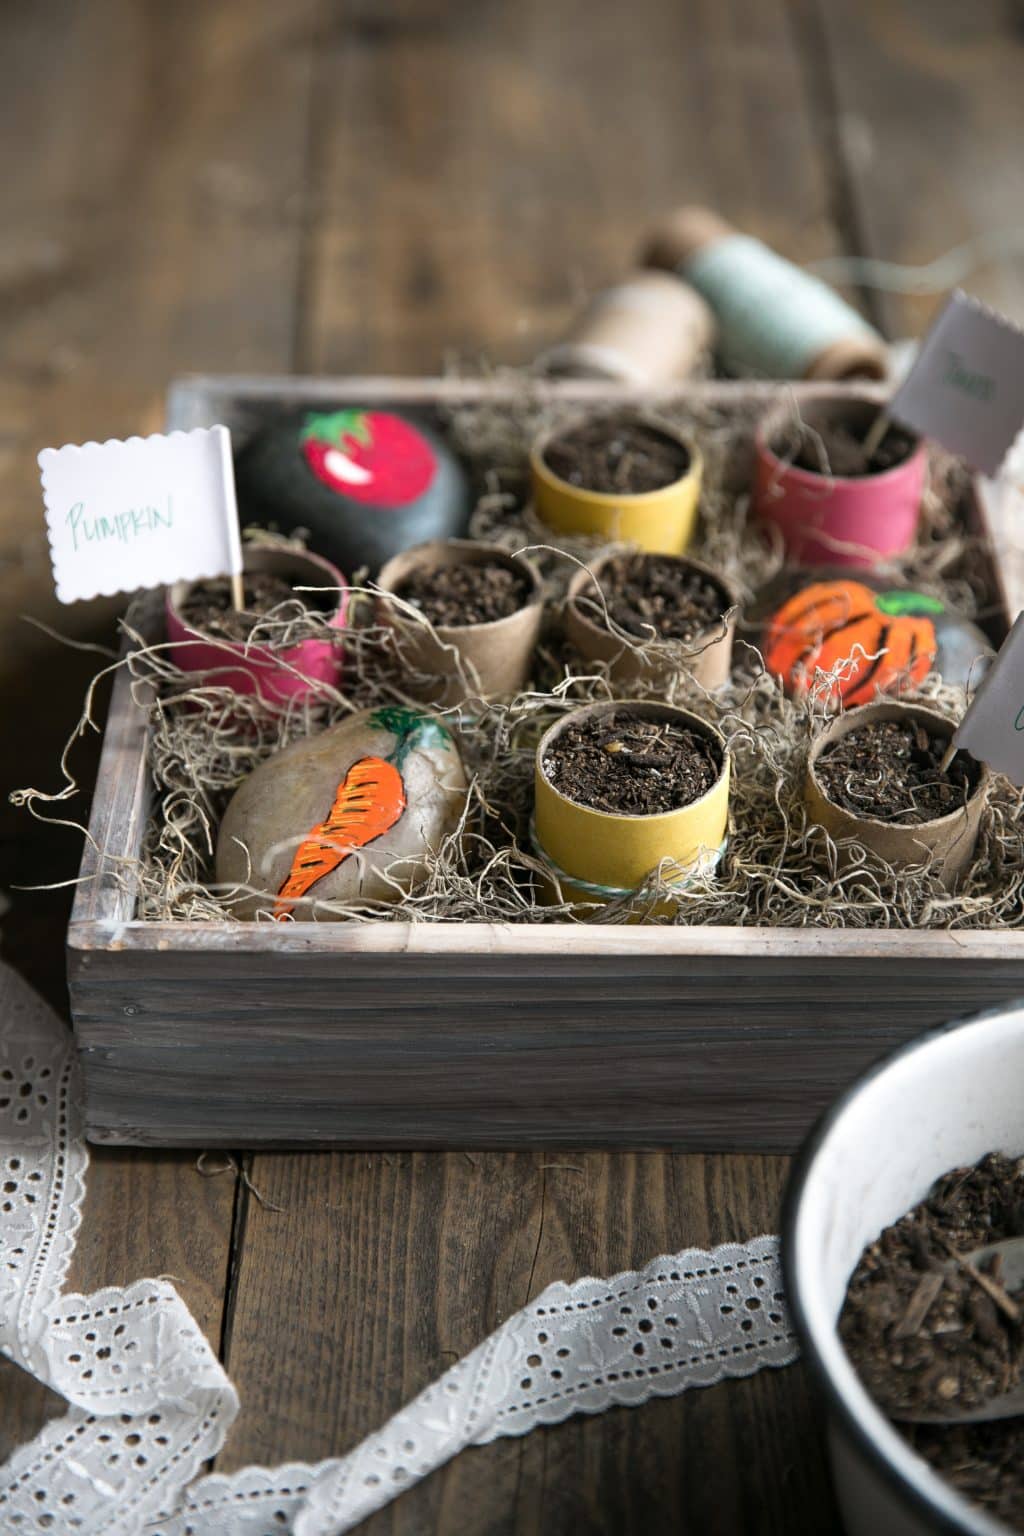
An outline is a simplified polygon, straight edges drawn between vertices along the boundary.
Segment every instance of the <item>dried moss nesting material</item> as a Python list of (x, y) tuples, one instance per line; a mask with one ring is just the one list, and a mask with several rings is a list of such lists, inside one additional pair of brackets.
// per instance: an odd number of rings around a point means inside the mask
[(276, 632), (284, 624), (290, 644), (303, 629), (311, 633), (320, 628), (323, 613), (328, 611), (330, 605), (318, 600), (316, 593), (296, 593), (289, 580), (270, 571), (246, 571), (243, 578), (244, 607), (241, 611), (234, 608), (230, 580), (225, 577), (199, 580), (190, 585), (179, 606), (180, 616), (187, 625), (204, 635), (239, 643), (268, 629), (268, 620)]
[(239, 786), (223, 818), (217, 845), (216, 876), (236, 917), (329, 918), (343, 915), (328, 904), (349, 901), (398, 901), (424, 877), (445, 836), (454, 828), (466, 804), (466, 777), (456, 742), (446, 725), (436, 717), (397, 706), (364, 711), (267, 759)]
[(569, 726), (553, 741), (544, 758), (543, 771), (556, 789), (575, 803), (610, 814), (653, 815), (679, 809), (701, 798), (717, 781), (722, 765), (720, 749), (712, 739), (667, 721), (639, 717), (624, 709), (610, 713), (601, 713)]
[(476, 564), (449, 564), (415, 570), (397, 586), (396, 595), (419, 609), (433, 625), (445, 627), (460, 627), (497, 621), (516, 612), (526, 604), (532, 592), (526, 575), (497, 559)]
[(977, 767), (963, 753), (955, 757), (945, 773), (939, 767), (949, 744), (949, 737), (935, 734), (916, 721), (875, 721), (846, 734), (820, 754), (815, 773), (831, 801), (856, 816), (901, 825), (918, 825), (950, 814), (965, 805), (978, 778)]
[(550, 441), (544, 451), (544, 460), (550, 470), (561, 479), (578, 488), (603, 494), (620, 495), (639, 495), (661, 489), (684, 477), (690, 467), (690, 456), (684, 445), (652, 424), (619, 415), (598, 415), (569, 428)]
[[(883, 1409), (891, 1413), (960, 1411), (975, 1407), (1024, 1380), (1024, 1331), (1010, 1320), (987, 1289), (956, 1260), (978, 1247), (1024, 1235), (1024, 1161), (992, 1152), (972, 1167), (952, 1169), (935, 1183), (927, 1198), (892, 1226), (864, 1251), (850, 1280), (839, 1324), (840, 1337), (867, 1389)], [(914, 1448), (965, 1495), (1017, 1528), (1024, 1529), (1024, 1420), (1013, 1419), (960, 1427), (896, 1424)], [(1019, 1306), (1024, 1300), (1019, 1294), (1008, 1299)], [(999, 1286), (998, 1274), (985, 1277)]]
[(654, 637), (661, 639), (691, 640), (716, 624), (732, 604), (724, 588), (687, 560), (659, 554), (632, 554), (613, 557), (602, 566), (599, 578), (604, 607), (590, 588), (577, 599), (581, 609), (593, 622), (604, 623), (605, 607), (609, 617), (619, 629), (642, 640)]

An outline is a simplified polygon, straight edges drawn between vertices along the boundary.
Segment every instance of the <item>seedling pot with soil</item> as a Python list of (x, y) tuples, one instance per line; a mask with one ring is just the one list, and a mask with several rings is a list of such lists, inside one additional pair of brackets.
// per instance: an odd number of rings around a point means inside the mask
[(865, 1248), (929, 1194), (934, 1182), (952, 1169), (971, 1167), (992, 1151), (1015, 1159), (1024, 1155), (1024, 1122), (1020, 1086), (1024, 1079), (1024, 1008), (993, 1011), (923, 1036), (871, 1070), (825, 1114), (801, 1151), (792, 1173), (783, 1216), (783, 1257), (786, 1295), (805, 1360), (822, 1392), (828, 1412), (830, 1456), (844, 1528), (851, 1536), (996, 1536), (1008, 1527), (968, 1500), (917, 1453), (869, 1393), (841, 1339), (839, 1323), (850, 1279)]
[(729, 680), (739, 601), (734, 588), (708, 566), (688, 558), (643, 554), (609, 553), (575, 574), (568, 589), (564, 623), (567, 637), (585, 660), (607, 664), (611, 680), (628, 683), (642, 677), (655, 681), (684, 670), (705, 690), (717, 689)]
[(852, 852), (842, 844), (855, 840), (897, 869), (928, 862), (950, 889), (972, 862), (990, 777), (987, 768), (958, 753), (945, 774), (938, 768), (955, 728), (946, 717), (925, 706), (892, 701), (860, 706), (832, 720), (811, 746), (803, 795), (810, 820), (824, 828), (837, 845), (840, 861), (848, 864)]
[(379, 576), (381, 620), (393, 630), (403, 689), (414, 698), (443, 707), (462, 705), (469, 697), (482, 699), (519, 692), (528, 680), (543, 617), (542, 581), (532, 561), (496, 546), (469, 540), (431, 541), (397, 555), (384, 566)]
[(864, 441), (880, 410), (876, 401), (843, 398), (806, 403), (798, 419), (789, 405), (770, 412), (758, 426), (755, 436), (754, 510), (762, 524), (780, 533), (790, 560), (802, 565), (867, 567), (909, 549), (915, 537), (927, 472), (925, 444), (898, 427), (891, 427), (869, 462), (863, 451)]
[[(232, 609), (230, 579), (175, 583), (166, 590), (166, 637), (175, 644), (169, 659), (186, 673), (207, 675), (211, 686), (228, 687), (240, 694), (258, 694), (269, 702), (282, 703), (300, 699), (338, 681), (343, 665), (343, 649), (336, 633), (345, 627), (348, 601), (348, 585), (339, 570), (322, 557), (303, 551), (250, 545), (244, 552), (243, 585), (248, 606), (239, 614)], [(289, 644), (283, 626), (287, 620), (302, 631), (302, 608), (323, 614), (328, 625)], [(284, 644), (267, 644), (270, 629), (285, 638)]]
[(646, 551), (678, 555), (689, 545), (696, 524), (703, 466), (699, 450), (684, 434), (669, 426), (637, 416), (616, 414), (586, 417), (542, 435), (535, 444), (530, 459), (533, 502), (539, 518), (557, 533), (633, 544)]
[(725, 740), (716, 728), (688, 710), (651, 702), (616, 701), (582, 707), (554, 724), (538, 745), (535, 774), (535, 838), (540, 853), (560, 882), (562, 899), (607, 902), (636, 889), (660, 866), (662, 879), (675, 884), (716, 859), (727, 832), (730, 768)]

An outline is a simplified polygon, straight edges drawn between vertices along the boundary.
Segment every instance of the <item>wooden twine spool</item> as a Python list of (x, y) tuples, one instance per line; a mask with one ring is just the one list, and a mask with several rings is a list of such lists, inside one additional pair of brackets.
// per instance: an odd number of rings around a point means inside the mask
[(641, 257), (646, 266), (673, 272), (702, 294), (715, 312), (719, 333), (718, 350), (730, 372), (774, 378), (801, 378), (811, 380), (884, 379), (888, 372), (887, 348), (881, 336), (835, 291), (752, 237), (744, 235), (708, 208), (688, 207), (678, 210), (650, 233)]
[(549, 374), (566, 377), (592, 378), (633, 385), (664, 385), (687, 377), (711, 347), (716, 326), (710, 308), (695, 290), (671, 275), (646, 268), (629, 273), (621, 282), (595, 295), (567, 337), (540, 357), (540, 366)]

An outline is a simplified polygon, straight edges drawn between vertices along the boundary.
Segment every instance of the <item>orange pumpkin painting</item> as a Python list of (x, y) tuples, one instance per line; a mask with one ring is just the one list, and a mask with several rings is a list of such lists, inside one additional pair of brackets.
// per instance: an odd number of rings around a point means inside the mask
[(844, 662), (843, 674), (833, 685), (830, 702), (851, 706), (871, 701), (878, 692), (921, 683), (935, 664), (938, 648), (935, 619), (945, 613), (941, 601), (912, 591), (877, 592), (857, 581), (843, 579), (813, 583), (790, 598), (770, 619), (765, 633), (764, 658), (769, 674), (780, 677), (787, 694), (800, 695), (814, 686), (816, 672), (828, 673)]

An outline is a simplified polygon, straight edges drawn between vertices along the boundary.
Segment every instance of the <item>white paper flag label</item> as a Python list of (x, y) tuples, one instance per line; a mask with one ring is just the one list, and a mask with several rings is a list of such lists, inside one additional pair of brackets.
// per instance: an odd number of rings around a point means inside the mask
[(1024, 614), (1020, 614), (981, 683), (965, 716), (954, 734), (953, 746), (970, 752), (971, 756), (1008, 778), (1018, 787), (1024, 787)]
[(971, 297), (956, 290), (923, 340), (915, 363), (887, 408), (887, 414), (915, 431), (938, 442), (986, 474), (994, 476), (1024, 422), (1024, 331)]
[(174, 582), (242, 572), (242, 560), (229, 432), (223, 425), (185, 432), (45, 449), (38, 455), (57, 597), (64, 603)]

